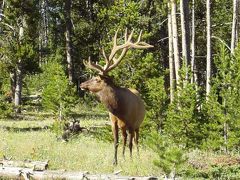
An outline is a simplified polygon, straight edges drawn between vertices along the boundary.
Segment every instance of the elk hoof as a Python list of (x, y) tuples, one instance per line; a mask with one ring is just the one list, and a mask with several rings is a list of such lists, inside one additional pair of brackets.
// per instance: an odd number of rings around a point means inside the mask
[(116, 165), (118, 164), (117, 161), (118, 160), (113, 160), (113, 165), (117, 166)]

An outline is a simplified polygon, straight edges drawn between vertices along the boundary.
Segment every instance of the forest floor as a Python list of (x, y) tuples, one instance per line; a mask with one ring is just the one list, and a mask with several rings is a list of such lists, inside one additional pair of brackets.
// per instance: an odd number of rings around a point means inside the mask
[[(157, 155), (150, 149), (149, 149), (142, 139), (140, 143), (140, 157), (137, 156), (135, 147), (132, 160), (129, 157), (129, 152), (127, 148), (126, 159), (122, 158), (122, 147), (120, 142), (118, 157), (119, 157), (119, 164), (113, 167), (112, 163), (114, 150), (110, 124), (108, 117), (107, 112), (94, 109), (82, 108), (79, 113), (74, 115), (74, 119), (80, 120), (80, 126), (90, 130), (73, 136), (67, 142), (62, 140), (56, 129), (54, 129), (54, 124), (57, 120), (50, 114), (45, 112), (24, 110), (21, 116), (9, 119), (0, 119), (0, 160), (4, 157), (8, 159), (17, 160), (49, 161), (49, 170), (58, 170), (77, 171), (102, 174), (110, 174), (119, 171), (121, 175), (138, 176), (155, 176), (159, 177), (163, 175), (162, 171), (154, 165), (153, 161), (157, 159)], [(188, 161), (182, 172), (183, 176), (207, 178), (212, 177), (227, 178), (231, 172), (233, 179), (240, 178), (240, 155), (237, 153), (226, 155), (220, 153), (204, 152), (197, 150), (193, 150), (187, 154)]]

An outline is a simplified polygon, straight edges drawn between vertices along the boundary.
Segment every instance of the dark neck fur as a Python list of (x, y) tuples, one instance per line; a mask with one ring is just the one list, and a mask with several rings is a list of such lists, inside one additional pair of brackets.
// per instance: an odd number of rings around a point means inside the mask
[(117, 89), (115, 85), (114, 84), (108, 85), (106, 85), (106, 87), (97, 93), (97, 97), (98, 96), (100, 100), (110, 112), (114, 113), (118, 107), (118, 106)]

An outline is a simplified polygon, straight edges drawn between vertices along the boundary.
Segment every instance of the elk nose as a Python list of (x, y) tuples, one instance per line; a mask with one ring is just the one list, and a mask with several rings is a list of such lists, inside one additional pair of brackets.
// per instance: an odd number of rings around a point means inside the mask
[(83, 83), (80, 84), (80, 89), (82, 90), (86, 90), (87, 88), (87, 86)]

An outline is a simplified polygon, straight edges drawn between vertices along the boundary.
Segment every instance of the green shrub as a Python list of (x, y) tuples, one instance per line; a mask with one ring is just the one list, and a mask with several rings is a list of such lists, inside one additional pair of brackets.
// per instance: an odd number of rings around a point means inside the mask
[(11, 115), (13, 112), (13, 105), (6, 100), (7, 97), (4, 96), (0, 94), (0, 117), (7, 117), (11, 116)]
[(170, 178), (175, 178), (177, 174), (178, 174), (185, 163), (187, 159), (182, 148), (169, 139), (167, 136), (160, 135), (157, 133), (153, 133), (153, 135), (148, 140), (148, 144), (151, 149), (158, 155), (158, 159), (154, 160), (154, 164), (162, 170), (167, 178), (172, 177)]

